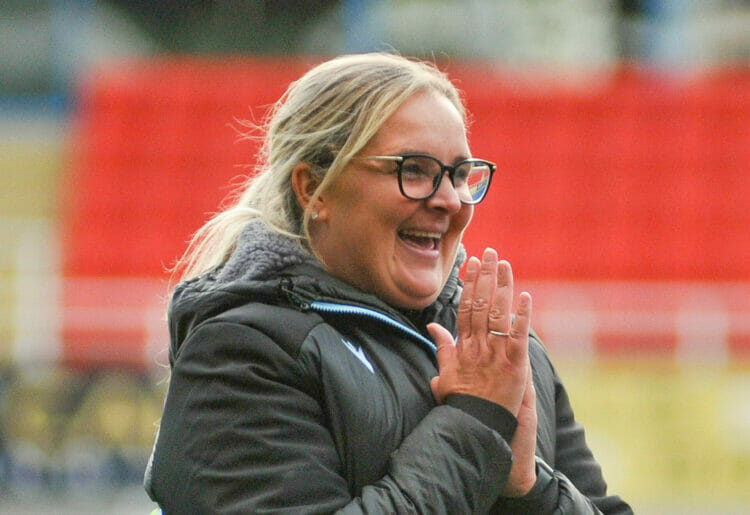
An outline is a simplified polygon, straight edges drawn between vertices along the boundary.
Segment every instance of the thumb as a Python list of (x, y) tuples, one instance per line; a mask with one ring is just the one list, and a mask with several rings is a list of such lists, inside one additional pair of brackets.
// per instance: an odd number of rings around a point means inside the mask
[(531, 365), (529, 363), (527, 374), (526, 390), (525, 390), (523, 399), (522, 400), (522, 404), (527, 406), (532, 414), (536, 414), (536, 393), (534, 384), (533, 379), (533, 373)]
[[(436, 344), (437, 350), (438, 369), (442, 371), (451, 361), (455, 355), (456, 350), (453, 338), (450, 332), (440, 325), (436, 323), (427, 324), (427, 329)], [(443, 396), (439, 390), (440, 376), (435, 376), (430, 381), (430, 386), (433, 396), (438, 404), (443, 403)]]
[(439, 376), (434, 376), (430, 381), (430, 387), (434, 398), (437, 404), (442, 404), (443, 399), (439, 392)]
[(453, 338), (449, 331), (437, 323), (432, 323), (427, 325), (427, 330), (432, 337), (437, 349), (437, 358), (439, 369), (443, 368), (444, 364), (447, 364), (455, 353), (455, 346)]

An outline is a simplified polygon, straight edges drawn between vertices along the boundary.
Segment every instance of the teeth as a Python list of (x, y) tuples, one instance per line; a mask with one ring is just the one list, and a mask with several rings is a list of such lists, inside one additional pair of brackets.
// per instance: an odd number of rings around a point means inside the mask
[(400, 233), (406, 236), (410, 236), (420, 238), (428, 238), (435, 239), (439, 240), (443, 234), (439, 233), (422, 231), (414, 230), (405, 230)]

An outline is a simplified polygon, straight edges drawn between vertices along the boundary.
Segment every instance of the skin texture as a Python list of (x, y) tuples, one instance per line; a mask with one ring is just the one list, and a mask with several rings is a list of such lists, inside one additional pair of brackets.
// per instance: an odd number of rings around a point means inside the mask
[[(311, 225), (311, 243), (329, 272), (366, 292), (373, 293), (396, 308), (421, 309), (433, 303), (445, 284), (452, 269), (461, 237), (473, 214), (473, 207), (461, 204), (450, 180), (444, 178), (434, 196), (426, 200), (416, 201), (405, 198), (399, 191), (394, 162), (354, 159), (334, 185), (320, 196), (314, 208), (318, 215)], [(408, 152), (420, 152), (432, 155), (446, 163), (453, 163), (470, 156), (464, 124), (456, 108), (443, 96), (434, 92), (420, 92), (406, 100), (384, 124), (359, 156), (398, 155)], [(293, 182), (302, 204), (313, 183), (303, 166), (294, 171)], [(420, 242), (405, 235), (410, 233), (436, 236), (435, 244), (425, 239)]]

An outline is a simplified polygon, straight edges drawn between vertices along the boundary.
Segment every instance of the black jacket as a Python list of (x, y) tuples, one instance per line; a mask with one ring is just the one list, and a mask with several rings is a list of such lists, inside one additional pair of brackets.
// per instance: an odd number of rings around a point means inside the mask
[(428, 382), (437, 372), (434, 346), (427, 335), (424, 324), (434, 320), (455, 331), (455, 308), (460, 292), (456, 270), (437, 303), (420, 313), (402, 313), (328, 275), (295, 243), (267, 232), (255, 223), (244, 232), (237, 250), (223, 268), (177, 287), (170, 307), (171, 377), (160, 428), (146, 479), (147, 491), (166, 513), (390, 513), (597, 513), (630, 513), (629, 507), (616, 496), (608, 497), (600, 469), (586, 445), (582, 427), (576, 423), (564, 389), (539, 340), (531, 337), (530, 353), (537, 396), (539, 478), (531, 493), (519, 500), (500, 498), (513, 458), (508, 444), (515, 427), (515, 419), (499, 405), (471, 396), (450, 396), (445, 405), (435, 405)]

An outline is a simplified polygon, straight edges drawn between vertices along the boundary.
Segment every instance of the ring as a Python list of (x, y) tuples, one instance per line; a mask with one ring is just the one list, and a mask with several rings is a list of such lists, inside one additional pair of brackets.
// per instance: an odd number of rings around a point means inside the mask
[(510, 336), (510, 333), (508, 332), (504, 332), (492, 330), (489, 330), (489, 334), (490, 333), (497, 336), (506, 337)]

